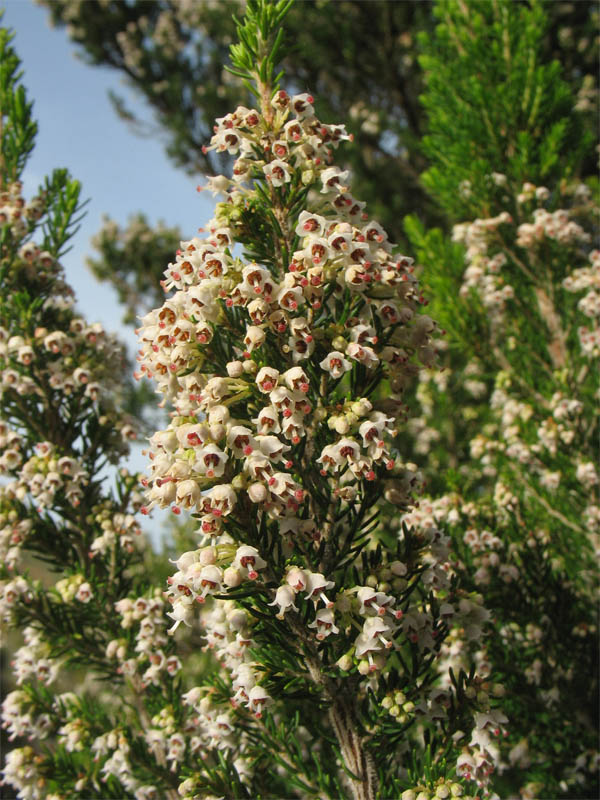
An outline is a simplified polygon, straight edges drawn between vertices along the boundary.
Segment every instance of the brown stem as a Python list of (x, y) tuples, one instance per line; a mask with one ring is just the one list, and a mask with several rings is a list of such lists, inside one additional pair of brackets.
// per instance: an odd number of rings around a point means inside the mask
[(556, 312), (552, 300), (542, 287), (535, 287), (535, 292), (541, 317), (545, 322), (551, 334), (551, 339), (547, 346), (553, 365), (554, 369), (561, 369), (567, 364), (567, 355), (565, 343), (565, 337), (558, 314)]
[(321, 689), (325, 697), (330, 703), (329, 718), (339, 744), (345, 768), (345, 781), (352, 792), (353, 800), (375, 800), (378, 789), (378, 777), (373, 757), (365, 748), (365, 738), (359, 734), (360, 727), (354, 711), (355, 699), (349, 696), (341, 682), (330, 679), (324, 674), (322, 661), (314, 643), (308, 635), (300, 618), (296, 613), (291, 612), (286, 615), (286, 620), (297, 638), (302, 643), (305, 656), (305, 663), (312, 681)]
[(373, 757), (363, 746), (363, 740), (358, 734), (356, 721), (352, 705), (347, 698), (338, 695), (329, 710), (329, 717), (338, 740), (345, 765), (353, 777), (347, 775), (347, 779), (353, 794), (354, 800), (375, 800), (378, 784), (378, 778)]

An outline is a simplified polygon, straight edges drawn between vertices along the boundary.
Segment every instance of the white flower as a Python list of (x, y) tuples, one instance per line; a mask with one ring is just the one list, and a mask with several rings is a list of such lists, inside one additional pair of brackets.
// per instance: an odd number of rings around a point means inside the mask
[(275, 598), (273, 602), (269, 604), (270, 606), (279, 605), (279, 611), (276, 615), (278, 619), (283, 619), (286, 612), (290, 609), (296, 611), (300, 610), (294, 605), (295, 596), (295, 592), (291, 585), (284, 584), (277, 589)]
[(320, 362), (320, 366), (324, 371), (328, 371), (333, 378), (336, 379), (342, 376), (346, 372), (352, 370), (352, 365), (344, 356), (340, 351), (332, 351), (327, 357)]
[(263, 171), (268, 181), (275, 187), (281, 186), (291, 180), (291, 173), (289, 165), (284, 161), (277, 159), (263, 166)]
[(248, 692), (248, 706), (253, 712), (255, 716), (259, 719), (262, 717), (263, 708), (268, 706), (273, 702), (271, 697), (262, 686), (255, 686)]
[(316, 628), (317, 630), (316, 638), (321, 641), (332, 633), (338, 633), (339, 629), (334, 623), (334, 616), (333, 611), (329, 608), (328, 608), (318, 610), (314, 621), (307, 626), (310, 628)]
[(75, 599), (83, 603), (88, 603), (92, 598), (94, 596), (90, 585), (88, 582), (83, 582), (79, 587), (75, 595)]
[(257, 570), (262, 569), (268, 565), (260, 556), (257, 549), (248, 545), (244, 545), (237, 548), (235, 559), (232, 566), (239, 568), (237, 569), (247, 570), (248, 578), (253, 580), (259, 576)]

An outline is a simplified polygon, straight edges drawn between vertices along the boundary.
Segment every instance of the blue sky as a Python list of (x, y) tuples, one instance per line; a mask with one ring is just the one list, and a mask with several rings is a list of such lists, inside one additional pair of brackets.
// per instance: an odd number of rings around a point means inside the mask
[(204, 180), (201, 175), (191, 177), (175, 169), (167, 159), (159, 139), (146, 139), (135, 136), (116, 115), (106, 94), (111, 88), (122, 94), (127, 92), (118, 73), (108, 68), (91, 67), (75, 56), (75, 48), (63, 30), (49, 27), (47, 11), (28, 0), (0, 0), (0, 8), (4, 8), (3, 25), (15, 31), (14, 46), (21, 60), (24, 73), (23, 81), (34, 104), (34, 113), (39, 125), (37, 143), (24, 175), (26, 195), (31, 196), (46, 175), (57, 167), (65, 167), (83, 184), (83, 197), (89, 199), (86, 216), (77, 235), (72, 241), (73, 249), (63, 260), (69, 282), (75, 289), (79, 308), (90, 321), (99, 321), (126, 340), (130, 351), (135, 350), (135, 336), (132, 329), (120, 326), (121, 312), (112, 289), (94, 279), (85, 264), (85, 257), (93, 252), (89, 239), (101, 228), (103, 214), (107, 214), (123, 225), (130, 214), (143, 210), (152, 223), (162, 219), (169, 225), (179, 225), (185, 238), (191, 237), (212, 214), (210, 195), (198, 195), (195, 187)]

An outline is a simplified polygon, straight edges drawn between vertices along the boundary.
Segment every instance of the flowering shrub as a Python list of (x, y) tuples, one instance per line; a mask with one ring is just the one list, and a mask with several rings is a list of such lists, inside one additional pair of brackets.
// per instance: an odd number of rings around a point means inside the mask
[[(232, 176), (210, 177), (206, 188), (222, 198), (200, 235), (182, 242), (164, 272), (165, 303), (141, 318), (138, 375), (154, 382), (168, 423), (148, 439), (149, 474), (141, 480), (118, 466), (137, 425), (125, 414), (118, 342), (78, 315), (59, 263), (79, 214), (79, 184), (57, 170), (32, 202), (24, 201), (19, 180), (36, 133), (7, 31), (0, 33), (3, 155), (0, 172), (0, 357), (2, 361), (0, 528), (0, 607), (5, 626), (24, 637), (11, 662), (15, 687), (3, 701), (1, 722), (16, 745), (8, 754), (2, 779), (24, 798), (133, 797), (137, 799), (238, 797), (471, 798), (584, 793), (596, 764), (591, 718), (569, 712), (588, 695), (582, 688), (595, 662), (593, 527), (598, 517), (589, 408), (596, 397), (590, 364), (597, 352), (598, 256), (590, 237), (596, 211), (586, 186), (535, 187), (498, 172), (460, 181), (460, 209), (475, 208), (487, 190), (486, 214), (455, 226), (452, 244), (408, 221), (408, 232), (427, 271), (402, 254), (352, 191), (349, 172), (335, 163), (339, 147), (353, 146), (344, 126), (319, 121), (310, 94), (285, 92), (276, 73), (289, 1), (249, 0), (231, 54), (232, 70), (257, 101), (218, 118), (206, 150), (232, 158)], [(145, 543), (139, 519), (163, 507), (193, 528), (163, 585), (164, 568)], [(447, 386), (458, 380), (469, 399), (458, 427), (449, 419)], [(451, 295), (423, 289), (440, 281), (442, 251), (458, 284)], [(542, 340), (539, 371), (530, 375), (520, 343)], [(466, 342), (453, 315), (458, 306), (480, 334)], [(553, 725), (554, 763), (543, 748), (546, 725)], [(123, 280), (123, 294), (129, 304), (137, 289)], [(448, 435), (458, 428), (466, 432), (457, 447)], [(410, 407), (413, 386), (423, 414)]]
[[(424, 47), (430, 130), (426, 140), (433, 165), (425, 180), (444, 205), (453, 224), (452, 239), (424, 229), (414, 217), (405, 222), (416, 255), (425, 264), (433, 314), (448, 331), (441, 372), (422, 371), (416, 396), (422, 413), (409, 422), (415, 454), (429, 483), (431, 497), (405, 518), (409, 524), (439, 524), (450, 536), (463, 584), (484, 595), (494, 628), (477, 657), (505, 687), (504, 710), (510, 720), (509, 733), (499, 750), (499, 772), (493, 786), (502, 796), (586, 798), (598, 794), (597, 710), (597, 507), (597, 382), (592, 364), (597, 357), (598, 315), (598, 183), (586, 170), (592, 144), (580, 133), (583, 116), (572, 109), (576, 99), (559, 75), (559, 65), (540, 62), (540, 43), (546, 24), (542, 7), (500, 6), (476, 2), (476, 17), (457, 3), (440, 4), (436, 12), (440, 22), (435, 40)], [(486, 123), (487, 88), (498, 85), (491, 117), (497, 121), (498, 137), (484, 136), (477, 129)], [(443, 120), (448, 108), (466, 105), (472, 111), (451, 131)], [(489, 43), (491, 49), (479, 83), (474, 85), (468, 73)], [(461, 664), (461, 643), (449, 637), (443, 645), (452, 664)], [(484, 30), (503, 30), (502, 36), (486, 38)]]
[[(496, 634), (488, 639), (481, 657), (500, 678), (508, 691), (507, 711), (514, 722), (502, 759), (504, 771), (530, 771), (530, 781), (520, 779), (524, 797), (552, 795), (557, 791), (579, 792), (592, 782), (597, 762), (592, 717), (572, 715), (572, 707), (581, 707), (586, 675), (594, 671), (598, 632), (594, 598), (597, 577), (598, 519), (596, 449), (592, 434), (597, 390), (590, 366), (598, 331), (596, 299), (599, 261), (587, 228), (597, 220), (597, 209), (585, 184), (565, 190), (562, 198), (577, 204), (548, 211), (549, 190), (528, 184), (518, 193), (519, 223), (508, 212), (454, 227), (454, 238), (465, 245), (464, 272), (460, 293), (474, 317), (486, 313), (490, 340), (483, 340), (479, 355), (462, 370), (462, 383), (475, 399), (470, 410), (486, 420), (470, 440), (470, 459), (461, 470), (463, 486), (454, 485), (404, 517), (410, 525), (441, 525), (450, 532), (460, 561), (456, 568), (494, 610)], [(444, 402), (434, 374), (424, 375), (419, 394), (424, 412), (416, 431), (422, 454), (444, 442), (443, 432), (437, 430), (438, 404)], [(554, 745), (562, 757), (543, 778), (535, 768), (545, 756), (540, 747), (549, 718), (555, 721)], [(532, 374), (525, 368), (521, 343), (537, 335), (545, 344), (543, 367)], [(528, 315), (519, 312), (517, 291), (528, 294)], [(502, 674), (511, 660), (521, 666), (518, 674)], [(460, 665), (460, 649), (454, 644), (451, 664)], [(489, 380), (491, 363), (497, 363), (493, 382)], [(559, 720), (570, 720), (562, 735)], [(445, 374), (452, 380), (450, 363)]]

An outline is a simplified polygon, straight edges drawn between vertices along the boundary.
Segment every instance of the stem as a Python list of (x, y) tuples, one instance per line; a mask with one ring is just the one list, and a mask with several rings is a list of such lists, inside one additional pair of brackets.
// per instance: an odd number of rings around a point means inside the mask
[[(329, 679), (323, 672), (323, 663), (314, 643), (307, 635), (300, 617), (291, 612), (286, 615), (286, 619), (297, 638), (302, 642), (305, 652), (307, 669), (312, 680), (323, 692), (330, 705), (329, 718), (339, 744), (349, 786), (354, 800), (375, 800), (378, 788), (378, 778), (373, 758), (364, 748), (364, 739), (359, 732), (359, 724), (354, 712), (355, 698), (349, 696), (339, 682)], [(281, 230), (282, 240), (275, 235), (280, 272), (285, 273), (287, 265), (282, 263), (282, 245), (290, 252), (293, 235), (288, 227), (289, 209), (279, 199), (271, 187), (271, 201), (274, 215)], [(274, 119), (274, 112), (271, 104), (272, 86), (268, 83), (264, 83), (257, 77), (256, 81), (260, 96), (261, 112), (266, 123), (271, 129)], [(333, 514), (335, 503), (330, 503), (326, 512), (326, 518), (323, 524), (323, 534), (327, 539), (330, 535), (334, 524)], [(331, 544), (326, 550), (321, 568), (326, 573), (331, 556)], [(326, 383), (321, 381), (321, 397), (326, 392)], [(304, 457), (302, 467), (308, 470), (310, 466)]]
[[(315, 645), (307, 635), (301, 620), (296, 613), (291, 612), (286, 615), (286, 619), (292, 630), (304, 647), (306, 665), (311, 679), (323, 692), (327, 700), (331, 703), (328, 716), (339, 744), (344, 764), (347, 771), (346, 776), (354, 800), (375, 800), (379, 786), (378, 777), (373, 756), (364, 748), (365, 738), (359, 734), (359, 723), (355, 714), (355, 698), (351, 697), (339, 681), (332, 680), (323, 673), (323, 664)], [(347, 773), (352, 773), (352, 778)]]
[(338, 695), (334, 701), (329, 711), (329, 717), (338, 740), (345, 765), (356, 778), (348, 778), (355, 800), (375, 800), (378, 787), (378, 778), (373, 758), (369, 752), (363, 748), (363, 739), (358, 735), (356, 721), (353, 711), (352, 704)]

